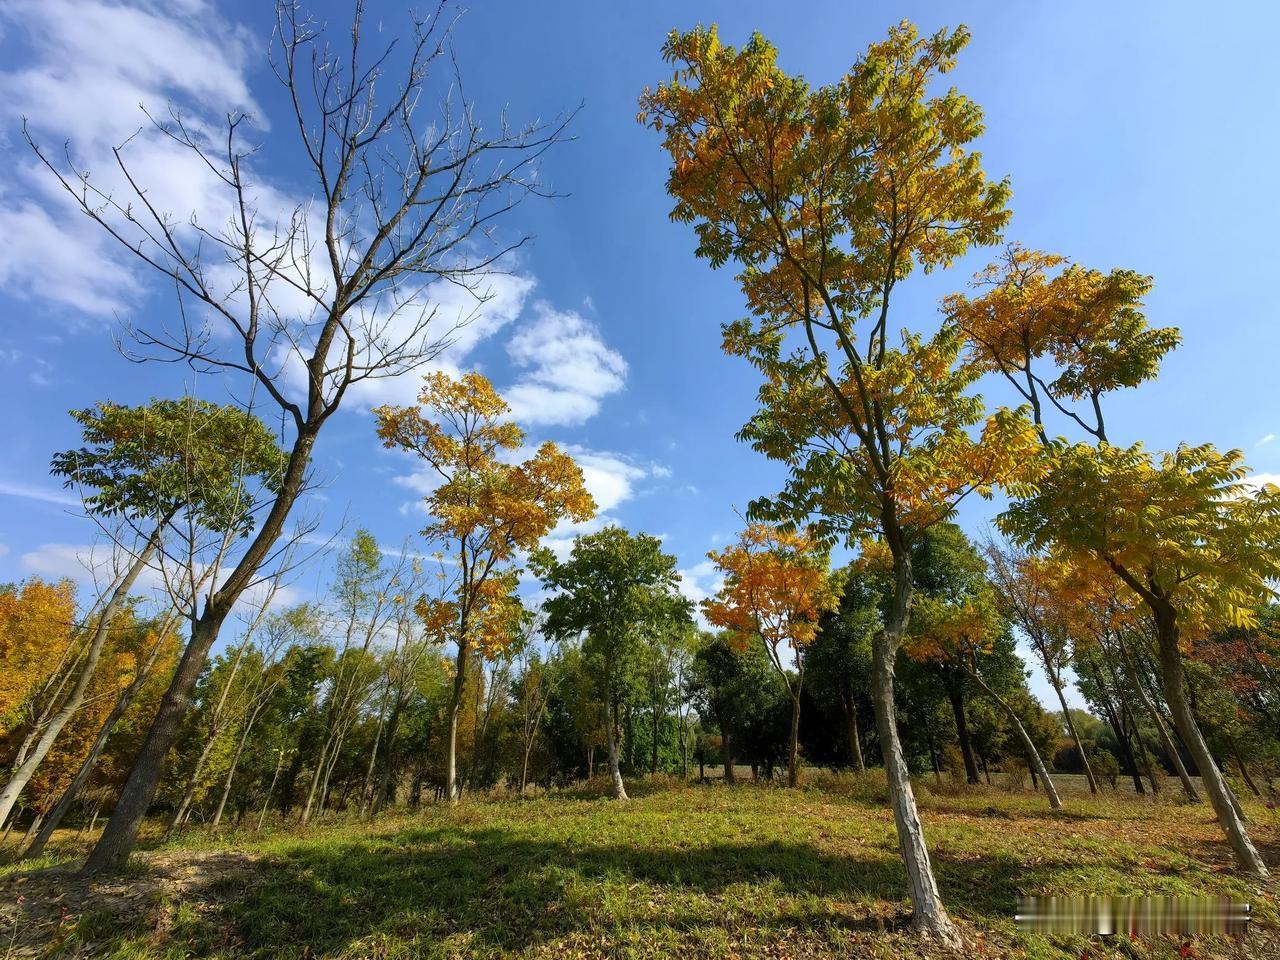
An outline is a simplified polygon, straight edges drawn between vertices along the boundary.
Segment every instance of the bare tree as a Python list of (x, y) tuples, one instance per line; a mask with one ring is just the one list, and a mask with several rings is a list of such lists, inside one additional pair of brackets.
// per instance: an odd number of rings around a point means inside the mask
[[(127, 143), (113, 150), (122, 188), (103, 189), (68, 154), (62, 163), (49, 158), (23, 123), (31, 148), (89, 218), (175, 288), (178, 328), (132, 329), (138, 359), (158, 358), (239, 377), (252, 396), (265, 395), (278, 409), (288, 453), (278, 492), (191, 624), (190, 639), (110, 820), (84, 869), (91, 872), (120, 870), (132, 849), (209, 651), (238, 599), (271, 560), (302, 490), (319, 433), (353, 386), (413, 370), (440, 355), (456, 325), (467, 321), (489, 296), (485, 281), (526, 238), (503, 239), (494, 232), (503, 217), (530, 195), (547, 195), (538, 178), (538, 160), (564, 137), (569, 116), (513, 128), (503, 116), (489, 132), (465, 97), (449, 38), (455, 19), (444, 5), (414, 23), (407, 51), (394, 41), (372, 56), (365, 52), (362, 34), (363, 2), (357, 3), (352, 27), (341, 52), (325, 43), (322, 28), (287, 0), (279, 4), (270, 62), (292, 106), (294, 131), (308, 164), (315, 195), (278, 214), (260, 208), (253, 166), (255, 147), (245, 144), (246, 115), (230, 114), (218, 138), (174, 108), (153, 123), (179, 147), (191, 151), (225, 192), (231, 216), (220, 230), (192, 218), (182, 223), (160, 208), (129, 164)], [(441, 331), (439, 293), (457, 287), (474, 297), (475, 308)], [(392, 68), (400, 75), (389, 96), (382, 95)], [(443, 68), (445, 83), (430, 88), (435, 67)]]

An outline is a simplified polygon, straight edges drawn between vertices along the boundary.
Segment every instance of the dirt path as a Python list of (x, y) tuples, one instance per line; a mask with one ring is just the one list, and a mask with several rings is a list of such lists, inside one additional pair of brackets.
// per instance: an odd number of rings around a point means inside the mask
[(138, 855), (123, 876), (88, 879), (77, 874), (78, 863), (0, 877), (0, 958), (65, 956), (85, 957), (94, 955), (90, 942), (71, 943), (70, 939), (80, 917), (89, 912), (103, 914), (115, 920), (111, 927), (131, 917), (151, 917), (174, 902), (195, 903), (203, 910), (216, 910), (220, 899), (215, 893), (217, 886), (239, 875), (247, 876), (258, 857), (241, 851), (177, 851)]

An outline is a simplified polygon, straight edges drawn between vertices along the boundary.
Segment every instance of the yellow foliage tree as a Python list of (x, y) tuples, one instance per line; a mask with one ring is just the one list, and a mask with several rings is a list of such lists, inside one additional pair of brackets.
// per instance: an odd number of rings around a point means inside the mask
[[(798, 734), (805, 666), (805, 650), (814, 638), (821, 615), (839, 606), (839, 591), (829, 571), (827, 550), (819, 546), (807, 533), (793, 532), (768, 524), (752, 523), (740, 534), (736, 543), (724, 550), (707, 554), (724, 575), (724, 584), (716, 596), (702, 603), (707, 620), (743, 640), (760, 639), (773, 667), (785, 681), (792, 701), (787, 780), (792, 788), (798, 785)], [(784, 657), (788, 651), (795, 670), (788, 671)]]
[(416, 406), (377, 408), (378, 434), (385, 446), (414, 453), (436, 474), (439, 484), (424, 498), (431, 520), (421, 533), (454, 561), (456, 573), (450, 601), (420, 604), (420, 616), (441, 627), (446, 613), (453, 618), (452, 639), (457, 648), (453, 686), (447, 714), (446, 795), (457, 800), (457, 742), (458, 714), (466, 684), (468, 662), (473, 650), (491, 658), (518, 635), (519, 601), (514, 595), (519, 573), (517, 558), (533, 550), (560, 520), (584, 521), (595, 514), (595, 504), (584, 485), (582, 473), (575, 461), (551, 442), (544, 443), (529, 458), (512, 462), (525, 443), (525, 432), (509, 418), (509, 407), (485, 376), (473, 372), (456, 379), (442, 372), (427, 373)]

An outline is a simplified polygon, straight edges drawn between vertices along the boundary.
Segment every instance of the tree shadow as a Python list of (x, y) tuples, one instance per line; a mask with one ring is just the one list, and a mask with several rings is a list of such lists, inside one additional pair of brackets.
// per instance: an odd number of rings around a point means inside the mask
[[(687, 933), (710, 926), (748, 924), (753, 930), (887, 932), (904, 928), (909, 920), (904, 869), (896, 856), (860, 858), (826, 853), (807, 843), (745, 842), (686, 849), (574, 844), (518, 836), (498, 827), (472, 830), (444, 825), (366, 841), (301, 845), (259, 865), (248, 887), (227, 902), (223, 915), (241, 941), (263, 956), (345, 956), (353, 944), (379, 938), (414, 943), (455, 943), (480, 954), (523, 950), (578, 933), (616, 931), (626, 926)], [(1040, 863), (1033, 870), (1008, 857), (987, 857), (953, 860), (942, 854), (934, 859), (945, 899), (958, 916), (978, 922), (1011, 919), (1019, 888), (1029, 889), (1068, 863)], [(778, 902), (760, 909), (772, 881), (776, 881)]]

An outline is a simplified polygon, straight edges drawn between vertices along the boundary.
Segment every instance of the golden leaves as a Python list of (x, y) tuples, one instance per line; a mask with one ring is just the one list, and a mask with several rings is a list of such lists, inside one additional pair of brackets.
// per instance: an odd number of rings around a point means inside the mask
[(560, 520), (584, 521), (595, 514), (595, 505), (574, 459), (549, 441), (519, 462), (511, 454), (524, 446), (525, 433), (506, 417), (510, 408), (486, 378), (472, 371), (457, 380), (442, 372), (428, 373), (419, 396), (420, 406), (401, 408), (385, 406), (376, 409), (378, 433), (387, 447), (416, 452), (432, 469), (441, 481), (424, 500), (432, 518), (422, 535), (451, 549), (459, 571), (456, 602), (419, 600), (416, 608), (430, 635), (476, 645), (487, 656), (499, 651), (518, 632), (519, 602), (513, 595), (516, 573), (510, 566), (521, 552), (532, 551)]
[(722, 551), (707, 554), (724, 574), (724, 585), (716, 596), (702, 603), (708, 621), (741, 637), (756, 635), (775, 650), (784, 643), (799, 651), (813, 640), (821, 614), (837, 607), (840, 598), (829, 573), (826, 554), (806, 532), (790, 532), (776, 526), (754, 523), (747, 526), (736, 543)]

